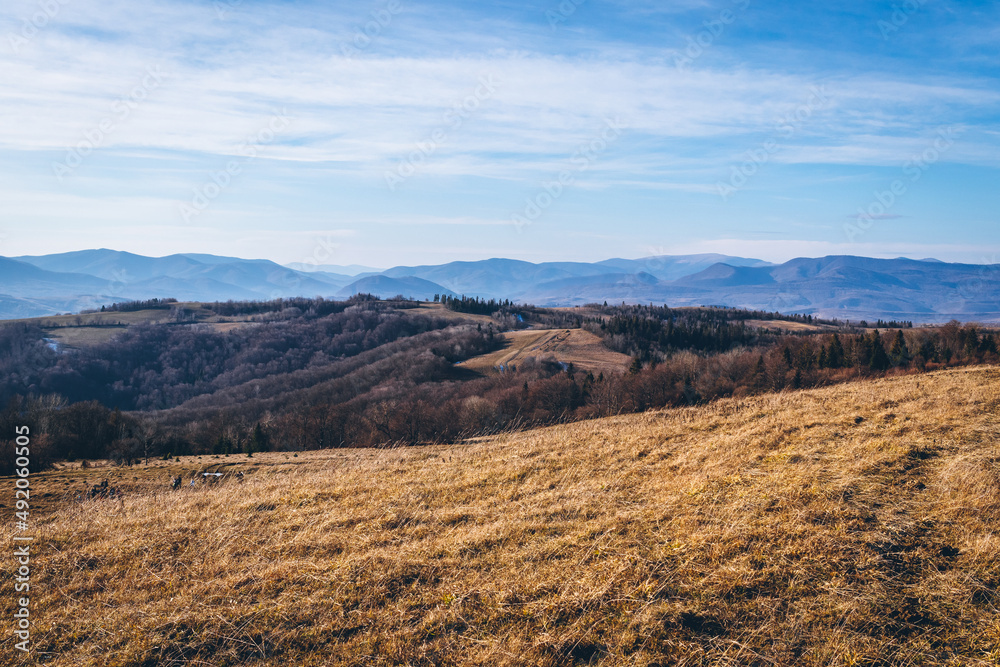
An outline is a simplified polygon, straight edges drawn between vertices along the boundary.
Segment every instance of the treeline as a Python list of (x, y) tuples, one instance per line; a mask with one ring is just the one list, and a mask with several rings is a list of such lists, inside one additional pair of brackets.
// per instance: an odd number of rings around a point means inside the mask
[(775, 311), (752, 310), (728, 306), (711, 306), (671, 308), (665, 305), (661, 306), (636, 304), (632, 305), (625, 304), (609, 306), (606, 301), (602, 304), (588, 304), (584, 307), (590, 310), (595, 310), (602, 315), (612, 315), (625, 313), (631, 315), (637, 314), (649, 317), (664, 319), (674, 314), (700, 310), (713, 312), (713, 317), (718, 319), (739, 320), (775, 320), (797, 322), (805, 324), (826, 325), (842, 328), (846, 328), (850, 326), (848, 322), (835, 319), (826, 319), (807, 314), (788, 314)]
[[(608, 347), (636, 358), (642, 363), (657, 363), (680, 351), (688, 350), (700, 353), (719, 353), (735, 349), (772, 344), (781, 339), (791, 336), (814, 336), (816, 331), (782, 332), (765, 327), (748, 325), (746, 321), (792, 321), (808, 324), (836, 326), (847, 333), (859, 330), (845, 322), (815, 318), (810, 315), (781, 315), (775, 312), (757, 311), (723, 307), (674, 309), (664, 306), (641, 305), (598, 306), (601, 317), (585, 319), (583, 327), (602, 337)], [(886, 322), (878, 320), (879, 329), (894, 328), (912, 328), (912, 322)], [(860, 328), (867, 328), (867, 322), (860, 322)]]
[(762, 341), (768, 335), (748, 327), (742, 322), (733, 322), (724, 317), (718, 317), (718, 310), (693, 310), (684, 312), (667, 314), (664, 319), (635, 314), (614, 316), (605, 320), (586, 321), (583, 327), (603, 337), (608, 348), (639, 358), (643, 362), (666, 359), (682, 349), (705, 353), (725, 352), (738, 346), (748, 346)]
[(435, 295), (435, 301), (440, 301), (448, 309), (457, 312), (492, 316), (500, 331), (521, 329), (533, 325), (542, 328), (580, 328), (583, 321), (582, 317), (569, 311), (537, 307), (527, 304), (520, 304), (509, 300), (483, 299), (476, 297), (454, 297), (447, 295)]
[(132, 312), (141, 310), (158, 309), (167, 309), (177, 303), (177, 299), (173, 298), (151, 298), (153, 299), (120, 302), (111, 304), (110, 306), (102, 305), (100, 311), (94, 310), (88, 310), (82, 311), (83, 313), (102, 312)]
[(224, 317), (230, 317), (276, 313), (297, 311), (311, 317), (319, 317), (340, 312), (353, 305), (378, 302), (378, 298), (368, 294), (355, 295), (347, 300), (329, 300), (321, 298), (280, 298), (264, 301), (244, 301), (208, 302), (201, 304), (202, 308), (213, 312)]
[[(772, 344), (781, 339), (791, 336), (815, 336), (815, 331), (783, 332), (764, 327), (747, 325), (747, 321), (792, 321), (807, 324), (836, 326), (846, 333), (868, 328), (867, 321), (861, 321), (857, 328), (844, 321), (815, 318), (811, 315), (782, 315), (776, 312), (756, 311), (724, 307), (671, 309), (665, 306), (640, 305), (622, 306), (597, 306), (601, 316), (584, 320), (584, 327), (603, 338), (608, 347), (636, 358), (642, 363), (657, 363), (680, 351), (688, 350), (700, 353), (719, 353), (734, 349)], [(878, 319), (876, 329), (911, 329), (913, 322)], [(837, 352), (833, 350), (834, 360), (830, 368), (838, 367)], [(885, 370), (880, 354), (876, 353), (879, 359), (877, 370)]]
[[(884, 321), (882, 319), (878, 319), (874, 325), (874, 327), (879, 329), (892, 328), (912, 328), (913, 325), (912, 321), (898, 321), (894, 320)], [(858, 325), (863, 328), (867, 328), (870, 324), (865, 320), (861, 320)]]
[(519, 306), (510, 300), (484, 299), (464, 296), (458, 297), (447, 295), (434, 295), (434, 302), (439, 302), (443, 304), (445, 308), (457, 312), (474, 314), (491, 315), (498, 312), (515, 312), (520, 310)]
[[(165, 432), (159, 430), (155, 421), (109, 408), (95, 401), (89, 401), (69, 404), (61, 396), (50, 395), (41, 397), (15, 396), (8, 401), (0, 415), (0, 433), (14, 433), (15, 426), (29, 426), (31, 433), (31, 458), (33, 470), (43, 469), (56, 460), (111, 458), (119, 463), (132, 464), (145, 455), (150, 456), (170, 445), (170, 439)], [(0, 442), (0, 471), (8, 475), (13, 442)]]
[(749, 319), (769, 321), (777, 320), (798, 322), (805, 324), (822, 324), (840, 327), (846, 326), (848, 323), (833, 319), (826, 319), (815, 317), (810, 314), (784, 314), (777, 312), (750, 310), (731, 308), (723, 308), (734, 315), (735, 319)]

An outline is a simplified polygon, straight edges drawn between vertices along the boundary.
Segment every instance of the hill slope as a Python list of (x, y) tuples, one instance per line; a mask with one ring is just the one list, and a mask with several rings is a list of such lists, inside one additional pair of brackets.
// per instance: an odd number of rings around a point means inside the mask
[[(710, 406), (606, 419), (487, 439), (465, 446), (315, 452), (292, 458), (276, 453), (243, 460), (247, 481), (72, 505), (37, 520), (32, 557), (32, 635), (35, 649), (50, 665), (190, 663), (276, 665), (380, 664), (601, 665), (990, 665), (1000, 649), (996, 609), (1000, 569), (1000, 469), (997, 452), (1000, 369), (973, 368), (716, 403)], [(62, 489), (68, 472), (32, 476), (33, 493)], [(16, 562), (7, 557), (0, 566), (5, 581), (12, 581)], [(5, 595), (2, 606), (10, 619), (14, 595)], [(185, 461), (186, 472), (207, 462)]]

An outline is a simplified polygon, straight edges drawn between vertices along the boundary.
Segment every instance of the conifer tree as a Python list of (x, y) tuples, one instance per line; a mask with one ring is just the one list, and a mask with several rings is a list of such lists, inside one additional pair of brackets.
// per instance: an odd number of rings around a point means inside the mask
[(843, 346), (838, 334), (834, 333), (832, 339), (829, 351), (827, 357), (827, 363), (829, 368), (840, 368), (845, 366), (845, 354)]
[(628, 373), (633, 375), (639, 373), (642, 369), (642, 361), (639, 356), (635, 356), (628, 370)]
[(893, 365), (898, 366), (906, 362), (909, 358), (909, 351), (901, 328), (895, 336), (890, 353), (891, 361)]
[(869, 366), (872, 370), (883, 371), (889, 368), (891, 362), (882, 342), (881, 337), (877, 330), (874, 330), (871, 335), (868, 341), (868, 346), (870, 350), (869, 362)]

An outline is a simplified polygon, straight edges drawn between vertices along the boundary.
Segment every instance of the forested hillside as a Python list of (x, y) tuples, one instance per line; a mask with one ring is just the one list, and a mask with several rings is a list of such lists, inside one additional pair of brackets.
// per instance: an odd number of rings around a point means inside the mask
[[(111, 458), (127, 464), (141, 457), (194, 453), (227, 454), (259, 451), (445, 442), (501, 431), (670, 406), (696, 404), (720, 398), (827, 384), (888, 373), (917, 372), (946, 366), (997, 361), (996, 335), (977, 326), (952, 323), (935, 329), (861, 329), (804, 316), (791, 321), (805, 329), (791, 332), (769, 327), (776, 314), (735, 310), (596, 305), (577, 309), (543, 309), (503, 302), (450, 298), (432, 310), (410, 301), (355, 297), (348, 301), (294, 300), (199, 305), (199, 317), (214, 313), (212, 321), (191, 322), (182, 307), (166, 321), (128, 325), (111, 339), (75, 349), (52, 344), (45, 329), (31, 320), (0, 326), (0, 397), (4, 406), (0, 426), (28, 422), (40, 436), (37, 451), (39, 458)], [(590, 373), (544, 353), (499, 368), (475, 373), (458, 363), (502, 349), (508, 342), (503, 330), (528, 327), (582, 328), (597, 335), (608, 349), (631, 355), (633, 363), (621, 373)], [(130, 304), (117, 304), (112, 312), (128, 312)]]

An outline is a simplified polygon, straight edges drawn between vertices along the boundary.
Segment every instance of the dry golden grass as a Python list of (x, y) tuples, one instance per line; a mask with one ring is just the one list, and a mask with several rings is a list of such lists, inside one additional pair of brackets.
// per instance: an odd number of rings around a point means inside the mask
[(608, 349), (599, 337), (582, 329), (530, 329), (503, 333), (507, 346), (503, 349), (472, 358), (458, 365), (481, 372), (488, 372), (500, 365), (521, 364), (529, 355), (538, 358), (550, 357), (564, 363), (572, 363), (579, 369), (600, 373), (623, 372), (631, 362), (631, 357)]
[(490, 315), (484, 315), (468, 313), (462, 313), (445, 308), (443, 304), (431, 302), (420, 302), (418, 306), (414, 308), (407, 308), (400, 311), (404, 314), (420, 315), (438, 317), (458, 322), (465, 321), (482, 324), (484, 327), (490, 324), (496, 324)]
[(763, 328), (783, 331), (806, 332), (837, 332), (839, 327), (833, 325), (821, 324), (813, 324), (795, 321), (777, 320), (755, 320), (751, 319), (744, 322), (748, 327)]
[[(34, 660), (49, 665), (439, 665), (997, 665), (1000, 655), (997, 585), (1000, 579), (1000, 458), (997, 448), (1000, 369), (975, 367), (572, 424), (453, 446), (256, 456), (257, 471), (243, 483), (175, 492), (135, 492), (124, 499), (72, 503), (37, 521), (32, 587)], [(13, 558), (0, 559), (5, 617), (13, 615)]]
[(89, 347), (105, 343), (123, 332), (128, 325), (120, 326), (106, 326), (98, 327), (65, 325), (58, 328), (46, 330), (47, 336), (61, 345), (73, 348)]
[[(250, 458), (240, 454), (225, 456), (220, 455), (184, 456), (168, 461), (152, 458), (148, 465), (119, 466), (108, 460), (60, 462), (53, 469), (32, 477), (31, 512), (44, 515), (56, 511), (105, 480), (113, 487), (121, 490), (129, 495), (154, 493), (163, 489), (175, 475), (182, 476), (186, 485), (195, 473), (213, 472), (253, 474), (262, 469), (270, 471), (276, 466), (289, 464), (293, 453), (257, 453)], [(0, 497), (0, 511), (14, 506), (8, 497)]]

